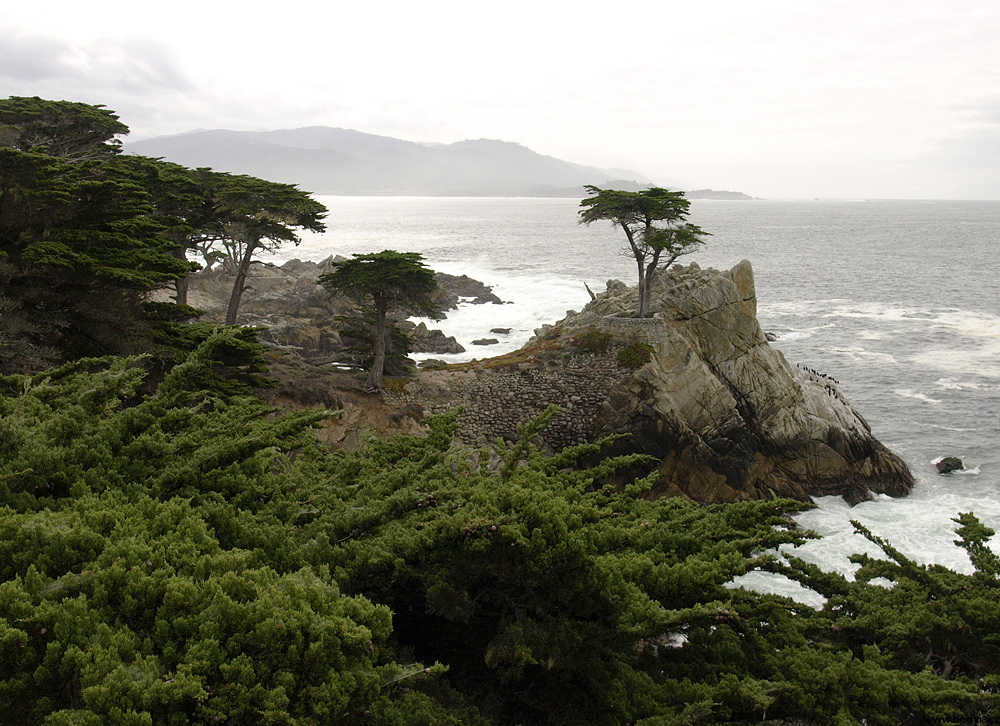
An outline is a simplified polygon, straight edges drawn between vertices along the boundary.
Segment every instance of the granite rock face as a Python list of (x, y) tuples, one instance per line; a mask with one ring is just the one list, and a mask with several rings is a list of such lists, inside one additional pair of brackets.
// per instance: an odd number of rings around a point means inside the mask
[[(702, 501), (724, 501), (777, 494), (793, 496), (839, 494), (854, 502), (867, 498), (869, 490), (898, 496), (909, 492), (913, 479), (903, 462), (875, 439), (863, 417), (850, 405), (833, 379), (789, 364), (781, 352), (770, 346), (756, 319), (756, 298), (751, 263), (743, 261), (728, 272), (702, 271), (693, 266), (662, 276), (654, 291), (654, 323), (637, 322), (640, 335), (654, 350), (649, 363), (621, 382), (602, 407), (598, 432), (637, 430), (636, 447), (660, 457), (661, 487), (665, 493), (682, 493)], [(630, 304), (630, 293), (605, 296), (604, 303)], [(564, 326), (571, 329), (577, 321), (569, 320)]]
[(469, 444), (482, 444), (498, 436), (512, 438), (516, 426), (553, 403), (564, 408), (544, 436), (551, 449), (591, 440), (610, 434), (630, 434), (615, 444), (615, 453), (643, 452), (659, 460), (658, 495), (680, 495), (702, 502), (724, 502), (778, 495), (805, 500), (811, 495), (842, 495), (852, 503), (868, 498), (871, 491), (903, 496), (912, 488), (913, 478), (903, 461), (874, 438), (867, 423), (845, 398), (833, 378), (789, 364), (781, 352), (769, 344), (756, 319), (756, 298), (752, 266), (745, 260), (728, 271), (678, 266), (660, 275), (652, 291), (653, 318), (641, 320), (628, 317), (636, 308), (636, 290), (614, 280), (581, 311), (537, 332), (535, 339), (520, 351), (453, 371), (423, 371), (399, 394), (397, 404), (416, 405), (431, 413), (462, 405), (461, 433)]

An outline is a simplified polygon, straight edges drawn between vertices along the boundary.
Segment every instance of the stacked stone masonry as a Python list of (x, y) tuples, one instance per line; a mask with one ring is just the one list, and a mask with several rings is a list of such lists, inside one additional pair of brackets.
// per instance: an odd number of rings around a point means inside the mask
[[(482, 446), (498, 438), (516, 440), (518, 427), (533, 419), (552, 404), (562, 408), (542, 436), (544, 448), (556, 451), (568, 446), (590, 442), (598, 413), (611, 388), (630, 372), (617, 363), (618, 345), (603, 353), (567, 353), (565, 358), (548, 361), (547, 365), (515, 364), (479, 370), (452, 381), (450, 399), (427, 409), (426, 414), (441, 414), (458, 407), (463, 409), (459, 422), (458, 441), (467, 445)], [(384, 394), (398, 405), (417, 403), (421, 397), (405, 389), (401, 392)]]

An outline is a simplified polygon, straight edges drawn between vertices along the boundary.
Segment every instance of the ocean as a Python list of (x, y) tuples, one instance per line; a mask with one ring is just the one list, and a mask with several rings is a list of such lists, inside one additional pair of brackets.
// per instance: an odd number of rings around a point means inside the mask
[[(883, 496), (850, 508), (838, 497), (817, 498), (815, 508), (795, 518), (822, 538), (797, 549), (795, 554), (828, 570), (851, 573), (850, 553), (879, 551), (855, 533), (849, 520), (856, 519), (911, 558), (968, 572), (972, 569), (965, 552), (954, 545), (954, 516), (972, 510), (987, 525), (1000, 531), (1000, 291), (997, 256), (1000, 251), (1000, 202), (847, 200), (829, 201), (692, 201), (690, 219), (712, 235), (704, 249), (679, 261), (725, 270), (748, 258), (755, 271), (759, 321), (789, 361), (832, 375), (881, 441), (906, 460), (917, 481), (911, 495), (896, 499)], [(521, 347), (538, 328), (583, 307), (589, 299), (585, 285), (600, 293), (611, 278), (635, 285), (635, 262), (622, 254), (624, 235), (609, 224), (578, 225), (579, 199), (370, 197), (318, 196), (329, 209), (326, 233), (305, 235), (301, 244), (261, 258), (278, 263), (294, 258), (309, 260), (389, 249), (420, 252), (430, 267), (444, 272), (469, 275), (492, 286), (505, 305), (465, 305), (437, 325), (467, 348), (465, 355), (433, 356), (455, 361), (490, 357)], [(795, 584), (769, 576), (750, 575), (741, 584), (817, 602)], [(962, 458), (966, 470), (940, 476), (933, 462), (944, 455)], [(496, 337), (495, 345), (475, 346), (472, 340)], [(511, 329), (509, 334), (490, 333), (492, 328)]]

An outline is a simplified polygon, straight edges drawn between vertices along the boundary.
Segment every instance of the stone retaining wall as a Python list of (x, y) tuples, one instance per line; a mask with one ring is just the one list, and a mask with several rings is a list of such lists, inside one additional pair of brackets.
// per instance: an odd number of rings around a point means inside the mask
[[(443, 371), (422, 373), (399, 392), (382, 392), (390, 405), (422, 407), (427, 414), (443, 413), (458, 407), (464, 408), (459, 420), (458, 440), (465, 445), (482, 446), (500, 437), (509, 440), (516, 439), (518, 426), (531, 420), (553, 404), (562, 408), (543, 435), (543, 445), (557, 451), (568, 446), (592, 442), (597, 416), (611, 389), (634, 371), (619, 364), (617, 355), (625, 346), (638, 342), (654, 345), (667, 334), (663, 320), (607, 317), (595, 329), (610, 336), (606, 351), (592, 353), (573, 350), (570, 343), (562, 353), (551, 354), (544, 362), (515, 363), (460, 372)], [(429, 403), (429, 380), (436, 375), (446, 377), (447, 398)]]
[(409, 385), (400, 393), (383, 392), (387, 403), (423, 406), (427, 414), (443, 413), (460, 406), (463, 410), (459, 422), (458, 440), (466, 445), (483, 446), (499, 437), (509, 440), (516, 439), (518, 425), (526, 423), (554, 404), (563, 409), (553, 420), (543, 436), (544, 445), (554, 450), (590, 441), (596, 415), (612, 386), (627, 373), (617, 362), (613, 350), (603, 354), (579, 354), (561, 362), (551, 361), (544, 367), (514, 365), (478, 370), (471, 374), (449, 379), (451, 397), (428, 406), (422, 399), (420, 383)]

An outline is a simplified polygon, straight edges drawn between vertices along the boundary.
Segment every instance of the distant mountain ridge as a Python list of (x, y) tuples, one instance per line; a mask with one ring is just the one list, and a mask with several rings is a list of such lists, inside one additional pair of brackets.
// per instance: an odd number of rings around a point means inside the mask
[(612, 181), (619, 185), (623, 179), (641, 189), (654, 184), (636, 171), (585, 166), (542, 155), (516, 143), (489, 139), (469, 140), (448, 144), (423, 144), (341, 128), (307, 127), (298, 129), (253, 132), (221, 130), (204, 130), (125, 143), (125, 152), (159, 158), (192, 167), (210, 167), (217, 170), (257, 176), (269, 180), (294, 184), (313, 193), (360, 195), (482, 196), (584, 196), (583, 185), (607, 186)]

